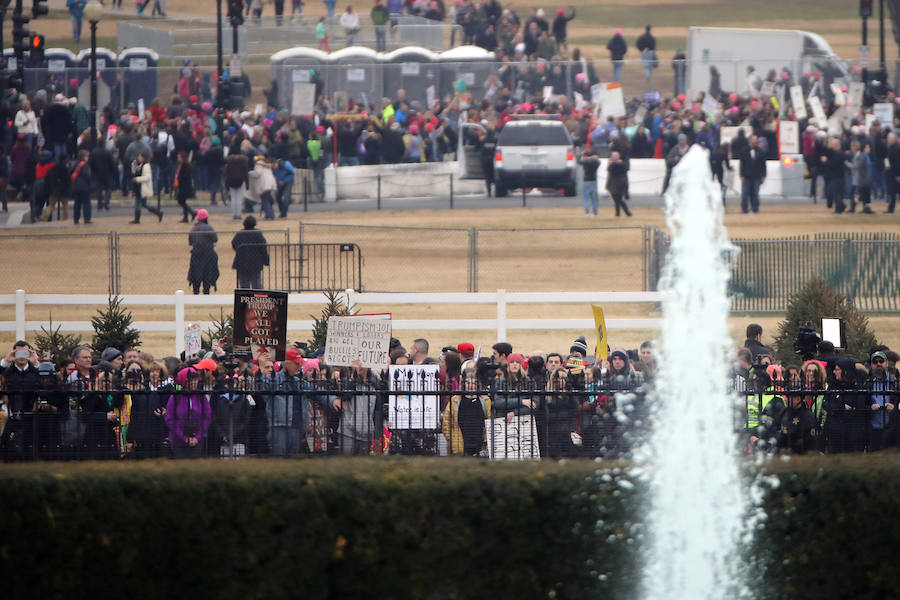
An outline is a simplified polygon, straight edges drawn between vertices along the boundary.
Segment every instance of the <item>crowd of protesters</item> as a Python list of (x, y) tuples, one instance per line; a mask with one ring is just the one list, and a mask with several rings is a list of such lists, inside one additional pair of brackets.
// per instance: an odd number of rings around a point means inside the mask
[[(426, 339), (416, 339), (405, 349), (397, 338), (390, 339), (390, 365), (437, 365), (439, 378), (431, 396), (414, 396), (419, 403), (432, 403), (440, 416), (434, 429), (397, 429), (390, 411), (389, 371), (325, 365), (323, 347), (308, 353), (306, 343), (295, 342), (277, 363), (264, 354), (252, 361), (226, 353), (227, 340), (213, 340), (210, 349), (192, 357), (155, 359), (151, 354), (133, 349), (106, 348), (96, 355), (89, 346), (78, 346), (65, 361), (42, 356), (26, 341), (17, 341), (2, 362), (1, 449), (6, 460), (53, 459), (95, 459), (239, 455), (280, 456), (303, 454), (420, 454), (487, 456), (490, 444), (504, 443), (489, 436), (484, 422), (493, 418), (510, 423), (528, 419), (537, 439), (536, 448), (543, 457), (623, 457), (641, 440), (654, 389), (666, 393), (654, 344), (646, 341), (638, 350), (612, 348), (606, 359), (594, 358), (583, 335), (565, 353), (533, 351), (526, 357), (504, 341), (492, 345), (490, 357), (468, 341), (446, 346), (434, 357)], [(744, 346), (737, 350), (733, 368), (734, 388), (742, 402), (735, 414), (735, 430), (746, 452), (841, 452), (875, 451), (897, 445), (900, 422), (897, 417), (897, 353), (884, 346), (873, 348), (867, 365), (838, 354), (827, 341), (814, 345), (804, 360), (779, 365), (771, 349), (762, 344), (762, 328), (751, 323)], [(717, 410), (729, 410), (731, 403), (724, 398)]]

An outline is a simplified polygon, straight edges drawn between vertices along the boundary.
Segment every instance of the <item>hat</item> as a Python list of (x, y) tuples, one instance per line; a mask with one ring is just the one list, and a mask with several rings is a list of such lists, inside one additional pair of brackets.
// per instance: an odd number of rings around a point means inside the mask
[(288, 361), (294, 362), (299, 365), (303, 365), (304, 359), (297, 350), (293, 348), (288, 348), (285, 355), (285, 360)]
[(218, 367), (216, 361), (210, 358), (204, 358), (196, 363), (193, 367), (197, 370), (205, 370), (216, 371)]
[(320, 367), (320, 361), (317, 359), (306, 360), (303, 364), (303, 372), (305, 376), (311, 370), (319, 371)]
[(617, 28), (615, 31), (615, 35), (621, 35), (623, 34), (623, 30), (621, 28)]
[(570, 353), (578, 353), (582, 355), (582, 356), (586, 356), (587, 352), (587, 346), (586, 341), (584, 336), (579, 336), (573, 343), (570, 349)]
[(563, 15), (565, 14), (565, 10), (562, 8), (558, 8), (556, 12), (557, 15)]
[(613, 358), (617, 357), (617, 356), (627, 363), (628, 361), (628, 357), (626, 353), (624, 351), (620, 350), (614, 350), (610, 355), (610, 360)]
[(539, 8), (536, 13), (536, 16), (540, 18), (543, 18), (545, 15), (545, 13), (543, 9), (541, 8)]
[(208, 219), (209, 214), (207, 210), (202, 208), (198, 210), (197, 211), (196, 216), (198, 220), (205, 221)]
[(513, 353), (507, 356), (507, 363), (516, 362), (520, 364), (524, 364), (525, 360), (524, 356), (520, 353)]
[(687, 141), (687, 137), (686, 134), (681, 133), (679, 134), (678, 134), (677, 138), (679, 142), (683, 141)]
[(123, 354), (117, 348), (107, 347), (101, 354), (101, 360), (104, 361), (111, 362)]
[(184, 66), (191, 64), (191, 58), (185, 58), (184, 61)]
[(475, 348), (473, 344), (468, 342), (464, 342), (457, 345), (457, 352), (461, 354), (475, 354)]
[(418, 126), (416, 125), (411, 125), (409, 128), (409, 132), (412, 134), (417, 134), (419, 130)]
[(51, 362), (41, 362), (38, 367), (38, 375), (55, 375), (55, 365)]
[(871, 355), (871, 359), (873, 362), (876, 358), (880, 358), (886, 361), (887, 361), (887, 357), (885, 353), (881, 351), (877, 351)]

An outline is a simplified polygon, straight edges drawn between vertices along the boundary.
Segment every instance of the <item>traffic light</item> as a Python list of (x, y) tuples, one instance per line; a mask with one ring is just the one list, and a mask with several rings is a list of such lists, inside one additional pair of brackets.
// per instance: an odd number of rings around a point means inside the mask
[(30, 39), (31, 33), (24, 25), (31, 21), (29, 16), (13, 14), (13, 47), (17, 57), (26, 51), (30, 50)]
[(49, 8), (46, 4), (47, 0), (33, 0), (32, 11), (32, 17), (36, 19), (49, 13)]
[(861, 18), (868, 18), (873, 16), (873, 0), (860, 0), (859, 14)]
[(30, 44), (29, 48), (30, 54), (30, 61), (32, 66), (40, 66), (44, 59), (45, 36), (41, 34), (32, 34), (30, 38)]
[(228, 0), (228, 16), (230, 19), (231, 25), (236, 27), (244, 23), (244, 18), (243, 13), (244, 9), (243, 0)]

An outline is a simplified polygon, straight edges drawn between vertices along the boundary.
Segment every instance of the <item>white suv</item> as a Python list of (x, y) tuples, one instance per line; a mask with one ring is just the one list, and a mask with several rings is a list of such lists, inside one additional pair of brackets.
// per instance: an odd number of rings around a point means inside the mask
[(494, 157), (494, 171), (495, 193), (497, 197), (506, 196), (509, 189), (535, 187), (563, 189), (566, 196), (574, 196), (576, 187), (576, 165), (573, 140), (562, 121), (544, 118), (508, 121), (499, 132)]

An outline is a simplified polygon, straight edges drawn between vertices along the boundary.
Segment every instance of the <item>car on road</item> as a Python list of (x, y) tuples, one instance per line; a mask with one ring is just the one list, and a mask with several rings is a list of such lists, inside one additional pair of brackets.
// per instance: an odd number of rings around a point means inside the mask
[(562, 121), (541, 115), (536, 118), (520, 118), (507, 122), (500, 131), (494, 153), (494, 173), (495, 195), (499, 197), (506, 196), (511, 189), (532, 188), (544, 188), (563, 189), (565, 196), (574, 196), (576, 188), (576, 164), (574, 142)]

